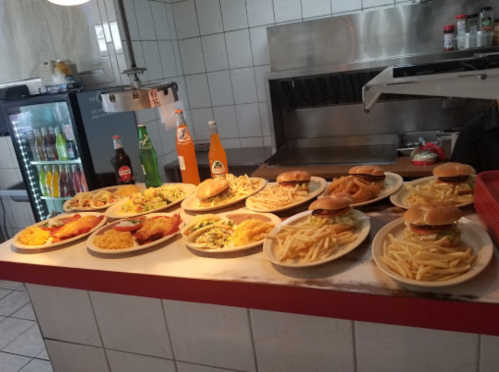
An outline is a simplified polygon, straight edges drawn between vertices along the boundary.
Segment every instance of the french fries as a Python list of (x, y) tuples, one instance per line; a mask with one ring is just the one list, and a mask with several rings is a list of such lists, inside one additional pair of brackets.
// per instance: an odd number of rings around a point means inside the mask
[(299, 185), (296, 185), (293, 189), (282, 187), (278, 184), (275, 185), (270, 185), (252, 197), (248, 198), (247, 203), (249, 207), (260, 210), (270, 210), (282, 208), (294, 204), (298, 203), (307, 199), (310, 194), (304, 190), (298, 190)]
[(381, 187), (379, 187), (373, 184), (365, 182), (353, 176), (342, 176), (342, 177), (334, 179), (327, 189), (327, 196), (336, 193), (345, 192), (353, 196), (354, 200), (354, 204), (364, 202), (376, 198), (381, 191)]
[(358, 236), (350, 231), (335, 234), (330, 228), (325, 218), (320, 224), (314, 225), (309, 225), (305, 222), (297, 225), (284, 225), (276, 235), (267, 235), (266, 237), (272, 239), (276, 242), (276, 255), (280, 262), (305, 263), (310, 263), (326, 259), (337, 251), (343, 245), (354, 242)]
[(425, 281), (430, 282), (450, 280), (459, 276), (470, 270), (474, 263), (477, 256), (472, 247), (465, 247), (445, 248), (440, 246), (434, 242), (430, 243), (415, 243), (395, 238), (392, 234), (389, 234), (387, 239), (383, 242), (383, 255), (379, 258), (391, 270), (405, 278), (420, 281)]
[[(462, 204), (472, 202), (474, 199), (473, 190), (470, 185), (466, 183), (455, 185), (444, 183), (438, 183), (436, 179), (429, 182), (413, 186), (406, 183), (406, 187), (410, 195), (404, 198), (404, 202), (408, 207), (418, 204), (424, 204), (431, 201), (447, 201), (456, 204)], [(467, 193), (469, 194), (462, 195), (462, 193)]]
[(244, 197), (254, 192), (258, 187), (260, 180), (253, 180), (246, 175), (237, 177), (232, 174), (227, 174), (226, 177), (233, 195), (235, 199), (236, 198)]

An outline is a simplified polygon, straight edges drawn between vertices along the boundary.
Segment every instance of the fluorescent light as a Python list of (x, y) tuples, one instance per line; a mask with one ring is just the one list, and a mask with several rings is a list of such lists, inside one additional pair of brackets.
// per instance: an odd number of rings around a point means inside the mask
[(86, 3), (90, 1), (91, 0), (47, 0), (50, 2), (57, 5), (68, 6), (80, 5)]

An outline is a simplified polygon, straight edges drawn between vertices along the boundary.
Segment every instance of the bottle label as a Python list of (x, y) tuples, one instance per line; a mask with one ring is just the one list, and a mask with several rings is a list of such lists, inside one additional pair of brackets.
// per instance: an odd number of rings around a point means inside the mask
[(448, 50), (449, 49), (453, 49), (454, 47), (454, 34), (445, 34), (444, 37), (444, 49)]
[(64, 126), (64, 132), (67, 140), (70, 141), (74, 140), (75, 138), (71, 124), (69, 124)]
[(184, 128), (178, 128), (177, 131), (177, 136), (178, 142), (186, 142), (191, 140), (191, 137), (187, 127), (182, 127)]
[(178, 156), (178, 158), (180, 169), (181, 171), (185, 171), (186, 169), (185, 160), (183, 156)]
[(127, 166), (123, 166), (119, 168), (118, 173), (120, 178), (120, 182), (127, 182), (131, 181), (133, 177), (132, 174), (131, 168)]
[(226, 169), (224, 165), (221, 161), (216, 160), (216, 161), (213, 162), (211, 169), (212, 174), (215, 176), (221, 176), (225, 174), (226, 173)]
[(144, 150), (148, 150), (152, 149), (152, 144), (148, 136), (149, 135), (145, 135), (144, 139), (143, 139), (139, 141), (140, 147), (140, 149)]

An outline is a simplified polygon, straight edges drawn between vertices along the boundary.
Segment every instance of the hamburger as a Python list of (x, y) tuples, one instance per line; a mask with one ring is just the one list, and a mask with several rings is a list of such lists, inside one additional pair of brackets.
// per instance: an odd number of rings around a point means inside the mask
[(204, 207), (209, 207), (219, 205), (229, 200), (233, 197), (228, 181), (224, 178), (217, 178), (216, 180), (208, 179), (203, 182), (198, 186), (196, 191), (196, 195), (199, 200), (199, 204)]
[(436, 242), (443, 247), (454, 247), (460, 244), (461, 236), (461, 232), (456, 223), (463, 215), (460, 209), (450, 202), (436, 202), (436, 201), (420, 205), (420, 204), (413, 206), (404, 213), (403, 218), (407, 227), (404, 231), (405, 240), (413, 241), (418, 243), (425, 242), (431, 243)]
[(308, 191), (311, 177), (310, 173), (303, 171), (291, 171), (280, 174), (277, 178), (277, 181), (281, 187), (285, 187), (294, 188), (298, 185), (298, 190)]
[(433, 175), (437, 177), (439, 183), (446, 183), (450, 184), (457, 185), (465, 183), (470, 183), (472, 176), (476, 174), (476, 172), (474, 168), (466, 164), (456, 163), (445, 163), (434, 168)]
[[(355, 227), (357, 221), (351, 210), (352, 210), (350, 206), (353, 202), (353, 197), (349, 194), (343, 192), (320, 198), (315, 201), (309, 206), (309, 210), (312, 210), (312, 214), (309, 218), (309, 224), (319, 224), (326, 223), (331, 225), (331, 230), (336, 233), (340, 233), (346, 231), (352, 231)], [(327, 222), (323, 222), (325, 218)]]
[(386, 177), (384, 171), (381, 167), (373, 165), (362, 165), (360, 166), (356, 166), (350, 169), (349, 174), (356, 178), (360, 179), (365, 182), (374, 184), (380, 188), (380, 189), (384, 186), (384, 182)]

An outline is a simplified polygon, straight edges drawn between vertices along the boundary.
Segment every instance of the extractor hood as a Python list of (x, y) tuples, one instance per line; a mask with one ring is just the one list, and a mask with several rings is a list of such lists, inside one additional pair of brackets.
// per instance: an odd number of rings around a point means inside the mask
[(416, 65), (404, 65), (387, 68), (363, 87), (363, 99), (365, 112), (369, 112), (383, 93), (395, 94), (447, 97), (499, 100), (499, 53), (491, 53), (489, 54), (478, 54), (471, 58), (435, 62)]

